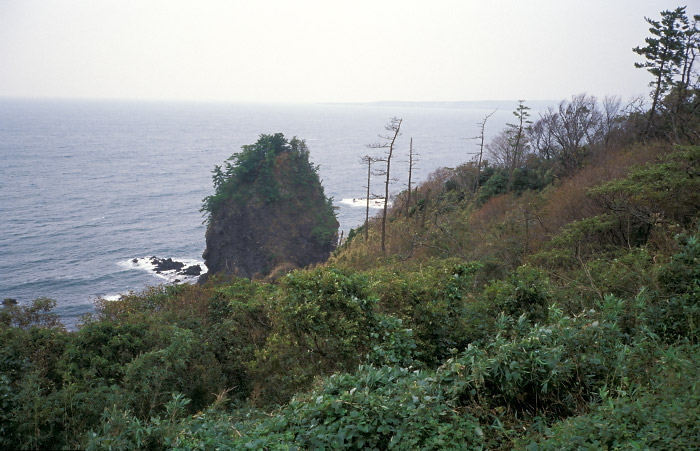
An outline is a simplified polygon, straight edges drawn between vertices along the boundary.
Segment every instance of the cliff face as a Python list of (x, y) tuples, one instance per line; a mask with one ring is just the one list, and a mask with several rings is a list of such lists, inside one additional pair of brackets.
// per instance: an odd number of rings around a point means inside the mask
[[(224, 273), (244, 277), (256, 277), (268, 275), (276, 268), (302, 267), (326, 260), (335, 247), (338, 225), (330, 200), (326, 198), (315, 168), (308, 162), (308, 151), (302, 141), (294, 140), (290, 143), (282, 139), (283, 146), (268, 146), (262, 154), (254, 155), (252, 163), (241, 157), (234, 158), (238, 166), (228, 166), (229, 179), (218, 184), (222, 194), (212, 210), (206, 236), (206, 249), (203, 255), (210, 274)], [(244, 175), (237, 168), (242, 165), (248, 165)], [(200, 281), (205, 281), (209, 275), (205, 275)]]

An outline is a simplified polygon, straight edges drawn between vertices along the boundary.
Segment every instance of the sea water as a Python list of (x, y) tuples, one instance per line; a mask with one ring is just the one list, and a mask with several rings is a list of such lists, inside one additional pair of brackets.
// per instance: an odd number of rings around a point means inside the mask
[[(98, 297), (113, 299), (126, 292), (143, 290), (147, 286), (192, 279), (165, 273), (157, 275), (145, 257), (171, 258), (189, 264), (203, 264), (201, 256), (205, 246), (205, 227), (200, 209), (203, 198), (212, 193), (211, 171), (244, 145), (254, 143), (260, 134), (282, 133), (306, 140), (312, 161), (317, 164), (326, 194), (333, 197), (343, 234), (364, 222), (366, 167), (359, 161), (363, 155), (381, 155), (381, 151), (366, 145), (381, 142), (385, 124), (394, 116), (404, 119), (392, 163), (392, 175), (399, 179), (390, 189), (396, 193), (406, 188), (409, 138), (418, 157), (412, 180), (418, 183), (439, 167), (454, 167), (472, 159), (479, 146), (472, 138), (479, 134), (478, 122), (488, 113), (497, 110), (487, 123), (485, 136), (492, 137), (510, 121), (517, 102), (489, 102), (446, 104), (324, 104), (300, 105), (42, 100), (0, 99), (0, 298), (16, 298), (21, 305), (41, 296), (57, 300), (57, 312), (68, 327), (73, 329)], [(382, 193), (382, 180), (372, 181), (372, 192)]]

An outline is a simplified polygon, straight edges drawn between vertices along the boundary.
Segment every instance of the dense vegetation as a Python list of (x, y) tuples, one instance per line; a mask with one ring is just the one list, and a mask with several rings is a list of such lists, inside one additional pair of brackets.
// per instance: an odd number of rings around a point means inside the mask
[[(295, 137), (288, 141), (281, 132), (271, 135), (262, 134), (256, 143), (242, 146), (241, 152), (234, 153), (225, 163), (223, 168), (217, 165), (212, 172), (212, 176), (215, 192), (203, 200), (201, 211), (206, 214), (208, 219), (229, 199), (244, 202), (254, 195), (262, 199), (265, 203), (270, 204), (285, 200), (291, 194), (280, 191), (279, 174), (275, 175), (275, 169), (280, 170), (279, 158), (283, 153), (288, 160), (282, 169), (289, 169), (284, 175), (285, 179), (291, 179), (287, 182), (292, 185), (298, 184), (316, 186), (320, 186), (320, 180), (318, 176), (318, 167), (313, 165), (309, 159), (309, 150), (304, 141)], [(326, 199), (330, 213), (333, 214), (332, 199)]]
[[(511, 126), (489, 150), (505, 159), (438, 171), (411, 196), (398, 195), (388, 216), (385, 253), (381, 251), (378, 219), (370, 223), (368, 238), (354, 232), (325, 266), (292, 272), (272, 284), (239, 279), (213, 279), (203, 286), (180, 285), (155, 287), (114, 302), (99, 301), (96, 310), (76, 332), (66, 332), (51, 312), (52, 300), (39, 298), (31, 305), (8, 305), (0, 311), (0, 448), (299, 449), (351, 448), (358, 449), (696, 449), (700, 443), (700, 184), (700, 137), (690, 123), (700, 123), (700, 79), (683, 85), (682, 109), (676, 109), (681, 76), (669, 75), (669, 86), (652, 112), (602, 107), (588, 96), (576, 96), (520, 132)], [(246, 170), (233, 166), (221, 173), (218, 193), (236, 194), (224, 175)], [(571, 123), (588, 124), (579, 140), (565, 131)]]

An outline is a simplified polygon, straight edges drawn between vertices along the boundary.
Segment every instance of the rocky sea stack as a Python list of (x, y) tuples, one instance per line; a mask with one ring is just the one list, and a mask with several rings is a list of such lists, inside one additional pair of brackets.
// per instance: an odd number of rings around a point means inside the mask
[(215, 194), (206, 198), (202, 210), (210, 214), (206, 236), (206, 249), (203, 256), (210, 271), (199, 279), (203, 283), (211, 275), (221, 273), (251, 278), (272, 275), (291, 269), (325, 261), (336, 246), (338, 225), (331, 199), (326, 197), (315, 167), (309, 160), (309, 152), (304, 141), (294, 138), (289, 141), (281, 134), (261, 136), (255, 144), (243, 146), (242, 152), (232, 155), (223, 167), (216, 166), (213, 172)]

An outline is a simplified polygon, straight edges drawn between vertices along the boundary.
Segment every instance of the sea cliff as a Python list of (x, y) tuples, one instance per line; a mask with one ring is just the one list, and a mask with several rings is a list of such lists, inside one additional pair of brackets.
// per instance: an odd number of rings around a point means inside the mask
[(257, 143), (243, 147), (243, 151), (230, 158), (236, 163), (227, 165), (225, 171), (217, 167), (214, 172), (215, 195), (206, 199), (205, 207), (211, 214), (206, 234), (206, 249), (202, 255), (210, 272), (199, 280), (204, 281), (212, 274), (222, 273), (250, 278), (267, 276), (325, 261), (336, 246), (338, 225), (331, 200), (326, 197), (315, 167), (310, 163), (308, 150), (304, 142), (295, 138), (288, 142), (281, 134), (261, 136)]

